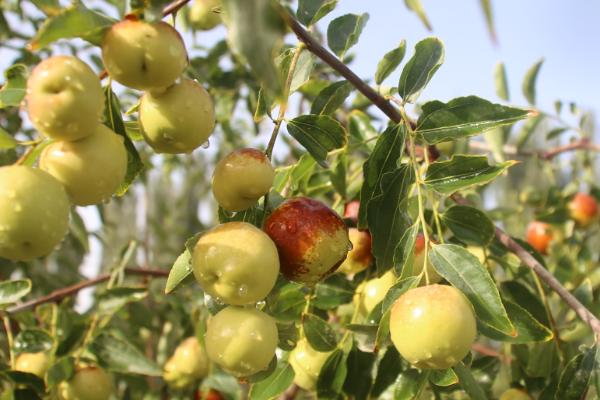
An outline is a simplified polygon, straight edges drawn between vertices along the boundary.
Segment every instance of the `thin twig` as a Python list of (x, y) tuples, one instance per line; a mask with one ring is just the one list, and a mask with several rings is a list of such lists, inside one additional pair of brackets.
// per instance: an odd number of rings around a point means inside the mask
[(11, 322), (8, 315), (3, 315), (2, 318), (6, 334), (7, 339), (7, 343), (11, 368), (14, 369), (16, 360), (15, 359), (13, 347), (13, 334), (11, 324)]
[[(36, 299), (34, 299), (12, 307), (6, 311), (10, 314), (15, 314), (35, 307), (41, 304), (52, 302), (58, 302), (66, 297), (74, 295), (83, 289), (100, 284), (110, 279), (110, 274), (104, 274), (95, 278), (83, 281), (68, 287), (63, 288), (56, 290), (49, 294)], [(158, 270), (134, 268), (125, 268), (126, 273), (134, 275), (140, 275), (158, 277), (167, 277), (170, 271), (162, 270)]]
[(165, 17), (171, 14), (175, 13), (181, 8), (187, 4), (191, 0), (178, 0), (171, 3), (164, 7), (163, 12), (163, 17)]
[[(366, 84), (344, 64), (336, 57), (328, 51), (319, 43), (285, 10), (281, 8), (281, 14), (285, 21), (297, 36), (300, 41), (304, 42), (309, 50), (345, 78), (358, 90), (394, 122), (399, 123), (402, 119), (400, 113), (384, 98)], [(554, 291), (578, 314), (581, 319), (593, 329), (597, 337), (600, 337), (600, 321), (565, 288), (561, 284), (558, 280), (521, 246), (516, 242), (504, 231), (496, 226), (495, 237), (511, 251), (518, 256), (521, 261), (530, 268)], [(556, 151), (543, 155), (547, 160), (562, 152), (573, 150), (574, 145), (562, 147), (558, 153)], [(466, 200), (460, 196), (456, 195), (451, 198), (456, 202), (460, 203)]]
[[(544, 160), (550, 160), (562, 153), (579, 150), (588, 150), (596, 152), (600, 152), (600, 145), (591, 142), (587, 137), (583, 139), (577, 140), (567, 144), (559, 146), (546, 150), (518, 150), (516, 146), (512, 145), (504, 145), (502, 149), (504, 154), (514, 156), (537, 156)], [(491, 150), (490, 146), (483, 142), (477, 141), (471, 141), (469, 144), (470, 149), (487, 152)]]

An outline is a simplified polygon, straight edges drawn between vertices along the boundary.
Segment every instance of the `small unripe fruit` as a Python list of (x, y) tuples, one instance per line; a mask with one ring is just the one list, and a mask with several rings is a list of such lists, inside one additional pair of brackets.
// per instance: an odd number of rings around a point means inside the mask
[(75, 140), (80, 139), (90, 134), (89, 126), (94, 126), (100, 122), (104, 106), (104, 97), (99, 79), (92, 69), (85, 63), (72, 56), (54, 56), (40, 63), (33, 71), (27, 82), (27, 93), (26, 100), (28, 112), (32, 123), (41, 133), (57, 140)]
[(334, 272), (344, 260), (351, 247), (347, 228), (342, 219), (332, 210), (320, 201), (304, 197), (299, 197), (284, 201), (267, 219), (265, 225), (265, 230), (277, 246), (282, 272), (287, 279), (294, 281), (312, 284), (320, 281)]
[(40, 168), (48, 172), (64, 185), (73, 203), (82, 206), (96, 204), (109, 199), (123, 181), (127, 170), (127, 153), (124, 143), (124, 139), (105, 126), (98, 124), (88, 129), (94, 133), (83, 139), (72, 142), (54, 142), (45, 148), (40, 158)]
[(269, 192), (273, 184), (275, 172), (269, 160), (265, 154), (256, 149), (244, 148), (232, 152), (218, 162), (213, 173), (212, 184), (213, 195), (221, 207), (228, 211), (242, 211), (251, 207), (263, 196)]
[[(423, 233), (419, 233), (416, 238), (415, 245), (413, 264), (413, 275), (419, 275), (423, 271), (424, 265), (427, 269), (427, 276), (429, 280), (429, 283), (435, 283), (440, 282), (442, 278), (437, 272), (431, 263), (428, 258), (425, 265), (425, 241)], [(426, 283), (425, 274), (421, 280), (422, 283)]]
[(389, 270), (380, 277), (369, 280), (363, 283), (357, 288), (355, 300), (358, 304), (360, 314), (366, 316), (384, 299), (388, 291), (396, 282), (397, 278), (393, 270)]
[(349, 236), (352, 246), (352, 250), (349, 251), (345, 260), (340, 266), (338, 270), (347, 274), (353, 274), (361, 272), (369, 267), (373, 259), (371, 252), (371, 237), (368, 231), (360, 231), (355, 228), (349, 228)]
[(195, 245), (192, 257), (192, 266), (195, 277), (203, 289), (212, 296), (218, 298), (227, 304), (240, 305), (255, 303), (265, 298), (274, 286), (279, 273), (279, 259), (275, 244), (263, 231), (248, 223), (242, 222), (230, 222), (219, 225), (203, 234)]
[(581, 225), (585, 226), (591, 223), (598, 216), (598, 205), (596, 200), (593, 196), (580, 192), (575, 195), (568, 205), (571, 218)]
[(48, 355), (44, 352), (40, 352), (36, 353), (23, 353), (19, 355), (16, 359), (15, 370), (30, 373), (36, 375), (43, 379), (50, 365), (50, 360)]
[(195, 337), (191, 337), (184, 340), (176, 349), (174, 353), (164, 365), (163, 374), (163, 378), (168, 385), (174, 388), (181, 389), (188, 387), (198, 380), (207, 376), (209, 369), (209, 363), (208, 358), (204, 349)]
[(111, 78), (128, 87), (143, 90), (161, 90), (173, 84), (177, 78), (181, 76), (188, 63), (187, 53), (182, 38), (174, 28), (165, 22), (150, 23), (137, 20), (127, 19), (113, 25), (105, 34), (102, 44), (102, 57), (104, 65)]
[(499, 400), (532, 400), (532, 399), (525, 391), (518, 389), (514, 388), (510, 388), (501, 394)]
[(230, 306), (220, 311), (208, 321), (205, 342), (208, 356), (212, 361), (231, 374), (238, 377), (243, 377), (252, 375), (266, 369), (275, 355), (278, 339), (277, 327), (274, 319), (265, 313), (255, 309)]
[(112, 379), (106, 371), (99, 367), (87, 366), (78, 369), (72, 378), (67, 382), (62, 382), (59, 387), (58, 392), (60, 400), (108, 400), (111, 396), (114, 390)]
[(146, 92), (141, 98), (139, 110), (139, 120), (141, 131), (147, 143), (158, 153), (176, 154), (181, 153), (189, 153), (207, 141), (215, 126), (215, 113), (214, 106), (211, 96), (198, 82), (188, 79), (183, 79), (179, 82), (174, 84), (161, 93), (154, 93)]
[(423, 369), (445, 369), (454, 366), (468, 354), (476, 337), (476, 322), (473, 307), (464, 295), (457, 289), (450, 286), (436, 284), (409, 290), (398, 298), (392, 308), (390, 319), (390, 332), (393, 343), (403, 358), (416, 367)]
[(0, 257), (20, 261), (25, 261), (48, 255), (62, 240), (67, 232), (70, 206), (67, 194), (62, 184), (48, 173), (39, 169), (26, 166), (5, 166), (0, 168)]
[(190, 9), (189, 17), (191, 25), (194, 29), (201, 30), (211, 30), (221, 23), (221, 15), (213, 10), (221, 6), (221, 0), (195, 0)]
[(547, 254), (548, 247), (553, 239), (553, 234), (552, 227), (548, 224), (543, 222), (537, 221), (533, 221), (528, 224), (526, 235), (527, 242), (537, 251), (542, 254)]
[(294, 371), (295, 372), (294, 383), (306, 390), (310, 391), (315, 390), (318, 378), (321, 370), (331, 353), (329, 352), (320, 352), (312, 348), (306, 339), (300, 339), (297, 343), (295, 348), (290, 352), (288, 360)]

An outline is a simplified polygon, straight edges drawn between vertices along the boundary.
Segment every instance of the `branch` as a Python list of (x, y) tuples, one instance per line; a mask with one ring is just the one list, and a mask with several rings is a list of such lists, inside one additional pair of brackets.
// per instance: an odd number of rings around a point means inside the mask
[[(297, 36), (300, 41), (304, 42), (309, 50), (348, 80), (358, 90), (393, 121), (397, 123), (401, 122), (401, 115), (391, 104), (365, 83), (344, 64), (327, 50), (318, 42), (286, 11), (281, 8), (281, 14), (284, 20)], [(547, 270), (530, 254), (504, 231), (496, 227), (495, 234), (496, 238), (513, 253), (517, 255), (522, 262), (531, 269), (577, 313), (582, 320), (592, 328), (598, 338), (600, 338), (600, 321), (582, 304)], [(596, 145), (588, 144), (576, 145), (572, 144), (543, 153), (542, 158), (549, 159), (562, 152), (573, 150), (582, 146), (597, 149)], [(453, 195), (452, 199), (459, 204), (463, 204), (467, 201), (459, 195)]]
[[(566, 152), (578, 150), (588, 150), (596, 152), (600, 152), (600, 145), (591, 142), (587, 137), (583, 139), (577, 140), (567, 144), (559, 146), (546, 150), (523, 150), (519, 151), (514, 145), (507, 145), (503, 146), (503, 152), (508, 155), (515, 156), (537, 156), (544, 160), (550, 160), (559, 155)], [(487, 152), (491, 151), (490, 146), (483, 142), (477, 141), (471, 141), (468, 146), (472, 149)]]
[(174, 1), (163, 8), (163, 17), (165, 17), (171, 14), (175, 13), (181, 8), (187, 4), (190, 0), (176, 0), (178, 1)]
[[(47, 295), (23, 303), (12, 307), (6, 311), (10, 314), (18, 313), (48, 302), (57, 302), (63, 299), (63, 298), (77, 294), (80, 290), (97, 285), (110, 279), (110, 274), (104, 274), (95, 278), (77, 283), (71, 286), (56, 290)], [(159, 270), (136, 268), (126, 268), (125, 271), (130, 274), (157, 277), (167, 277), (170, 272), (163, 270)]]

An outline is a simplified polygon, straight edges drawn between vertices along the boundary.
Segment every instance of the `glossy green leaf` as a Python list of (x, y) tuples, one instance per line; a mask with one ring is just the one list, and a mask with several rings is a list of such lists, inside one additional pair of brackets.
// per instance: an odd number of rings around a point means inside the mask
[(419, 397), (418, 395), (427, 383), (427, 372), (420, 371), (411, 368), (404, 371), (397, 378), (394, 390), (394, 400), (412, 400)]
[(313, 314), (304, 314), (302, 317), (302, 324), (306, 338), (312, 347), (317, 351), (324, 352), (332, 351), (337, 345), (337, 341), (336, 334), (331, 325), (321, 318)]
[(46, 331), (39, 329), (26, 329), (19, 332), (19, 333), (14, 339), (14, 350), (18, 353), (36, 353), (50, 350), (53, 347), (54, 341), (53, 337)]
[(390, 345), (385, 352), (385, 353), (379, 362), (377, 373), (371, 392), (371, 398), (378, 398), (390, 385), (394, 383), (402, 368), (402, 362), (398, 352), (394, 346)]
[(421, 278), (414, 276), (403, 279), (401, 279), (390, 288), (388, 290), (382, 302), (382, 309), (384, 313), (391, 311), (392, 306), (398, 298), (409, 290), (415, 288), (419, 285), (420, 279)]
[(191, 262), (191, 253), (186, 249), (183, 253), (178, 256), (170, 270), (167, 280), (165, 288), (165, 294), (169, 294), (180, 284), (192, 273)]
[(14, 303), (24, 296), (28, 294), (31, 290), (32, 285), (30, 280), (26, 279), (22, 280), (12, 280), (0, 282), (0, 306)]
[(34, 166), (42, 152), (46, 147), (52, 143), (52, 141), (46, 139), (34, 146), (33, 150), (28, 154), (27, 154), (22, 163), (22, 165), (30, 166)]
[(448, 194), (473, 186), (486, 184), (501, 174), (507, 169), (515, 164), (515, 161), (508, 161), (493, 166), (489, 165), (485, 156), (470, 156), (454, 155), (451, 160), (432, 163), (428, 168), (425, 183), (438, 192), (444, 194)]
[(135, 302), (145, 299), (149, 293), (146, 287), (124, 287), (122, 286), (109, 289), (101, 293), (98, 297), (98, 313), (105, 315), (111, 315), (115, 313), (128, 303)]
[[(315, 56), (309, 51), (305, 49), (300, 49), (301, 52), (296, 63), (290, 84), (290, 93), (297, 91), (302, 85), (309, 81), (310, 77), (315, 65)], [(287, 49), (276, 59), (276, 63), (281, 71), (282, 79), (286, 79), (288, 75), (290, 65), (296, 51), (296, 47), (295, 48)]]
[(483, 323), (479, 328), (480, 332), (484, 335), (495, 340), (499, 341), (522, 344), (552, 340), (553, 336), (552, 332), (546, 327), (539, 322), (526, 310), (517, 304), (510, 301), (505, 300), (504, 303), (506, 310), (511, 321), (516, 329), (516, 336), (503, 334), (492, 328), (486, 327)]
[(358, 228), (367, 228), (367, 208), (370, 201), (381, 193), (381, 184), (384, 174), (396, 170), (400, 159), (404, 151), (406, 132), (404, 125), (400, 124), (389, 127), (382, 133), (378, 139), (374, 149), (367, 160), (363, 165), (363, 183), (360, 193), (360, 206), (358, 218)]
[(405, 4), (407, 8), (416, 13), (418, 17), (428, 30), (430, 31), (433, 29), (431, 23), (430, 23), (420, 0), (405, 0)]
[(458, 377), (460, 385), (470, 398), (474, 400), (487, 400), (485, 393), (479, 384), (474, 377), (471, 371), (461, 362), (460, 362), (452, 368)]
[(294, 283), (288, 283), (281, 288), (273, 301), (269, 301), (269, 314), (271, 315), (280, 321), (290, 321), (299, 320), (306, 303), (305, 293), (301, 290), (302, 285)]
[(545, 59), (541, 59), (533, 65), (527, 72), (525, 76), (523, 81), (522, 88), (523, 94), (527, 100), (531, 105), (535, 105), (536, 101), (536, 83), (539, 72)]
[(60, 13), (61, 9), (60, 5), (59, 0), (32, 0), (31, 2), (38, 8), (48, 16), (52, 16)]
[(510, 281), (505, 281), (501, 283), (501, 290), (503, 294), (503, 299), (507, 299), (521, 306), (538, 321), (540, 321), (544, 326), (549, 326), (549, 323), (545, 307), (538, 294), (531, 291), (525, 284), (515, 280)]
[(318, 398), (336, 398), (342, 390), (347, 374), (347, 369), (346, 362), (347, 356), (341, 349), (337, 349), (331, 353), (321, 370), (317, 382), (317, 394)]
[(330, 49), (341, 58), (343, 58), (348, 49), (355, 45), (358, 41), (363, 29), (369, 18), (369, 14), (365, 13), (360, 15), (352, 14), (347, 14), (336, 18), (330, 22), (327, 31), (327, 42)]
[(430, 382), (437, 386), (445, 387), (453, 385), (459, 383), (458, 377), (454, 371), (450, 368), (443, 370), (432, 370), (429, 376)]
[(406, 103), (414, 103), (444, 61), (444, 48), (442, 43), (438, 38), (430, 37), (419, 42), (415, 47), (415, 53), (405, 66), (401, 74), (398, 87), (398, 93)]
[(359, 110), (353, 110), (350, 114), (348, 122), (348, 128), (350, 136), (355, 138), (362, 142), (366, 139), (376, 136), (378, 133), (371, 123), (371, 120), (369, 116), (363, 112)]
[(295, 374), (291, 365), (286, 362), (279, 362), (274, 372), (270, 374), (267, 378), (259, 382), (253, 384), (250, 389), (249, 395), (249, 399), (254, 400), (267, 400), (275, 398), (285, 391), (293, 382)]
[(102, 333), (94, 339), (90, 346), (90, 350), (96, 355), (101, 366), (115, 372), (127, 374), (136, 374), (150, 376), (162, 376), (162, 369), (151, 360), (150, 360), (136, 347), (123, 339), (107, 333)]
[(493, 240), (495, 232), (495, 226), (488, 216), (482, 211), (476, 208), (468, 206), (457, 205), (450, 208), (442, 214), (442, 220), (445, 224), (459, 240), (467, 244), (485, 246)]
[(496, 94), (500, 99), (507, 101), (510, 99), (509, 92), (508, 82), (506, 70), (504, 63), (500, 62), (495, 66), (494, 75)]
[(337, 0), (299, 0), (296, 14), (299, 21), (306, 26), (311, 26), (333, 10), (337, 4)]
[(310, 114), (297, 117), (287, 122), (287, 127), (288, 131), (313, 157), (324, 168), (328, 167), (326, 160), (328, 152), (345, 146), (347, 142), (347, 133), (339, 122), (327, 115), (314, 115)]
[(49, 367), (47, 374), (47, 381), (50, 386), (56, 385), (60, 382), (65, 381), (70, 379), (74, 373), (75, 369), (75, 361), (73, 357), (65, 357), (57, 360)]
[(364, 352), (359, 350), (354, 346), (349, 353), (346, 361), (347, 373), (343, 388), (344, 393), (354, 399), (367, 399), (373, 382), (373, 379), (371, 375), (376, 356), (373, 352)]
[(339, 81), (334, 83), (333, 83), (322, 90), (315, 99), (311, 107), (311, 114), (320, 115), (318, 114), (327, 115), (334, 114), (337, 109), (341, 106), (353, 90), (354, 88), (348, 81)]
[(416, 221), (411, 227), (406, 230), (396, 247), (394, 258), (394, 268), (396, 276), (403, 278), (411, 276), (413, 271), (412, 266), (414, 258), (414, 251), (416, 240), (420, 227), (420, 222)]
[(283, 43), (284, 25), (271, 0), (256, 0), (252, 1), (240, 0), (222, 0), (223, 16), (224, 23), (227, 27), (227, 40), (230, 48), (236, 56), (249, 65), (251, 70), (271, 96), (276, 97), (281, 96), (283, 86), (281, 77), (274, 63), (274, 57), (279, 51)]
[(81, 38), (95, 45), (100, 45), (104, 34), (105, 30), (112, 26), (116, 21), (102, 14), (87, 8), (81, 3), (77, 3), (64, 9), (59, 13), (45, 20), (30, 43), (29, 46), (30, 50), (36, 50), (43, 48), (56, 41), (62, 39)]
[(8, 107), (19, 107), (25, 96), (26, 92), (27, 68), (24, 64), (17, 64), (8, 68), (4, 73), (5, 80), (4, 84), (0, 89), (0, 109)]
[(0, 127), (0, 150), (4, 150), (11, 149), (16, 147), (18, 143), (13, 137), (13, 136)]
[(393, 73), (403, 60), (406, 50), (406, 41), (402, 40), (396, 48), (392, 50), (385, 54), (383, 58), (379, 61), (375, 75), (375, 83), (379, 85), (392, 73)]
[[(1, 371), (0, 376), (4, 375), (18, 386), (23, 386), (32, 389), (35, 393), (39, 394), (43, 394), (45, 391), (45, 385), (43, 379), (31, 373), (13, 370), (12, 371), (8, 370), (9, 371)], [(22, 399), (33, 400), (41, 397), (19, 397), (15, 396), (15, 400), (20, 400)], [(23, 394), (27, 393), (27, 394), (31, 395), (35, 394), (24, 390), (23, 389)]]
[(570, 360), (564, 369), (561, 374), (559, 384), (555, 396), (555, 400), (576, 400), (583, 399), (589, 387), (591, 377), (593, 372), (599, 368), (600, 364), (600, 351), (598, 345), (587, 349)]
[(315, 293), (315, 297), (311, 302), (312, 305), (321, 309), (327, 310), (332, 309), (340, 305), (351, 302), (354, 295), (354, 288), (348, 279), (344, 276), (340, 274), (335, 274), (316, 285)]
[(448, 140), (454, 140), (460, 138), (479, 134), (485, 131), (505, 125), (512, 124), (517, 121), (526, 118), (530, 115), (530, 111), (492, 103), (476, 96), (470, 96), (456, 98), (446, 103), (438, 101), (433, 101), (426, 103), (422, 106), (422, 113), (417, 122), (417, 130), (429, 144), (433, 144)]
[(433, 245), (429, 253), (429, 259), (437, 272), (454, 286), (462, 291), (472, 304), (479, 320), (503, 333), (513, 336), (517, 333), (508, 316), (500, 297), (498, 290), (487, 269), (480, 263), (476, 257), (463, 247), (451, 244)]
[(368, 206), (368, 224), (372, 240), (372, 253), (376, 259), (378, 275), (394, 266), (394, 258), (398, 243), (405, 232), (412, 224), (407, 212), (407, 197), (409, 190), (415, 179), (413, 167), (403, 164), (394, 171), (388, 172), (382, 177), (381, 184), (382, 192), (370, 200)]

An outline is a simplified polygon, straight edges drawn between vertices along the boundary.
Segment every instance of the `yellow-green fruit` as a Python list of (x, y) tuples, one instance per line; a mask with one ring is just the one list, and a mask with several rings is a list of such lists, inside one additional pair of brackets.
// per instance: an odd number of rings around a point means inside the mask
[(375, 307), (378, 304), (384, 299), (388, 291), (396, 282), (397, 278), (393, 270), (390, 270), (380, 277), (369, 280), (360, 285), (357, 289), (359, 312), (364, 316), (367, 316)]
[(507, 390), (500, 396), (499, 400), (532, 400), (532, 398), (524, 391), (519, 389), (513, 388)]
[(116, 134), (104, 125), (98, 124), (90, 128), (93, 134), (83, 139), (72, 142), (55, 142), (49, 145), (43, 152), (40, 158), (40, 168), (48, 172), (64, 185), (73, 203), (82, 206), (99, 203), (110, 198), (122, 182), (125, 176), (127, 168), (127, 154), (122, 137)]
[(73, 376), (68, 382), (64, 382), (59, 385), (58, 393), (60, 400), (108, 400), (111, 396), (114, 390), (112, 379), (106, 371), (98, 367), (87, 366), (77, 370)]
[(331, 353), (329, 352), (319, 352), (312, 348), (306, 339), (302, 339), (297, 342), (296, 346), (289, 354), (289, 361), (295, 373), (294, 382), (300, 387), (309, 391), (314, 390), (321, 370)]
[(39, 352), (37, 353), (23, 353), (19, 355), (16, 359), (15, 370), (30, 373), (36, 375), (43, 378), (47, 371), (50, 364), (50, 360), (48, 356), (45, 352)]
[(205, 377), (208, 373), (209, 369), (209, 362), (206, 353), (204, 349), (195, 337), (191, 337), (184, 340), (176, 349), (174, 353), (164, 365), (163, 373), (163, 377), (166, 383), (173, 388), (182, 389), (191, 385), (198, 380)]
[[(428, 282), (431, 283), (438, 283), (442, 278), (437, 272), (429, 260), (429, 258), (425, 265), (425, 253), (424, 249), (425, 245), (425, 241), (424, 237), (421, 232), (416, 238), (414, 255), (413, 264), (413, 275), (415, 276), (420, 274), (423, 270), (424, 266), (426, 267)], [(427, 280), (424, 275), (420, 282), (424, 284)]]
[(486, 266), (486, 256), (484, 248), (479, 246), (474, 246), (470, 245), (465, 248), (471, 253), (471, 254), (475, 256), (482, 265)]
[(398, 298), (392, 308), (390, 319), (390, 332), (393, 343), (403, 358), (416, 367), (423, 369), (444, 369), (454, 366), (468, 354), (476, 337), (476, 322), (473, 307), (464, 295), (457, 289), (451, 286), (435, 284), (409, 290)]
[(355, 228), (349, 228), (349, 238), (352, 245), (352, 249), (348, 253), (347, 257), (337, 270), (347, 274), (353, 274), (361, 272), (369, 267), (373, 259), (371, 251), (371, 237), (369, 231), (361, 231)]
[(271, 189), (275, 175), (274, 169), (265, 154), (255, 149), (245, 148), (236, 150), (229, 154), (218, 162), (213, 173), (212, 184), (213, 195), (222, 208), (229, 211), (241, 211), (250, 208)]
[(141, 90), (159, 90), (170, 86), (182, 74), (188, 63), (187, 53), (182, 38), (174, 28), (165, 22), (150, 23), (137, 20), (127, 19), (113, 25), (106, 33), (102, 42), (102, 57), (104, 65), (111, 78), (126, 86)]
[(67, 194), (62, 184), (48, 173), (39, 169), (26, 166), (6, 166), (0, 168), (0, 257), (21, 261), (25, 261), (48, 255), (62, 240), (67, 232), (70, 206)]
[(104, 97), (99, 78), (87, 64), (72, 56), (54, 56), (40, 63), (33, 71), (27, 82), (27, 93), (26, 100), (28, 112), (32, 123), (40, 132), (54, 139), (61, 140), (77, 140), (90, 134), (89, 127), (98, 124), (101, 118), (104, 106)]
[(235, 305), (242, 305), (255, 303), (265, 298), (274, 286), (279, 273), (279, 259), (275, 244), (263, 231), (248, 223), (242, 222), (229, 222), (217, 226), (203, 234), (195, 245), (192, 257), (192, 266), (194, 275), (204, 291), (228, 304)]
[(197, 0), (191, 5), (189, 16), (191, 25), (194, 29), (201, 30), (210, 30), (214, 28), (222, 22), (220, 13), (212, 11), (221, 6), (221, 0)]
[(139, 119), (141, 131), (146, 141), (156, 152), (172, 154), (189, 153), (207, 141), (215, 126), (215, 114), (213, 102), (208, 92), (195, 80), (183, 79), (160, 93), (145, 93), (141, 99), (139, 111)]
[(209, 359), (234, 376), (241, 377), (249, 376), (266, 369), (275, 355), (278, 339), (278, 333), (275, 321), (272, 317), (261, 311), (251, 308), (244, 308), (229, 306), (220, 311), (208, 321), (205, 340), (206, 348)]

